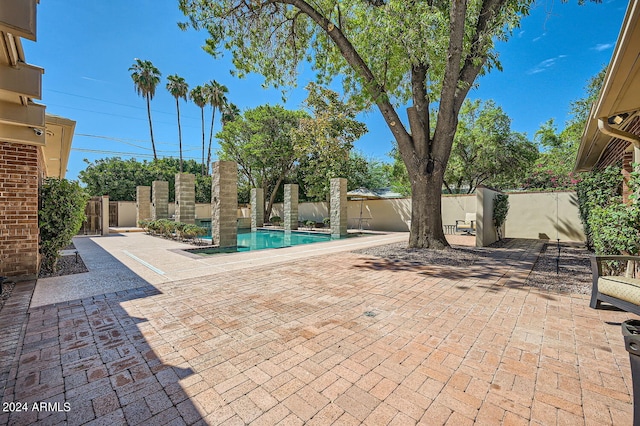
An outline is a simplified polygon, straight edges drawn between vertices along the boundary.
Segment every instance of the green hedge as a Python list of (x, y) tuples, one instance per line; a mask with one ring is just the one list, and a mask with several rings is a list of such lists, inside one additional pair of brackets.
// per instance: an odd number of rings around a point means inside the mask
[(636, 254), (640, 253), (640, 207), (637, 202), (637, 192), (640, 187), (640, 178), (635, 163), (634, 170), (630, 175), (627, 185), (633, 194), (629, 203), (623, 203), (621, 192), (622, 186), (622, 175), (620, 171), (620, 165), (609, 167), (601, 171), (596, 171), (585, 174), (583, 179), (577, 186), (577, 191), (580, 214), (589, 248), (595, 250), (596, 254), (603, 255)]
[(150, 220), (141, 220), (138, 222), (138, 226), (144, 229), (148, 234), (160, 236), (167, 238), (190, 242), (200, 243), (200, 238), (207, 234), (207, 229), (196, 225), (172, 221), (168, 219), (159, 219), (154, 221)]
[(57, 263), (60, 256), (59, 251), (70, 244), (73, 236), (77, 234), (85, 219), (85, 208), (88, 198), (84, 190), (77, 182), (54, 178), (45, 178), (39, 190), (39, 209), (38, 214), (40, 233), (40, 252), (42, 256), (41, 268), (47, 272), (55, 272), (57, 268)]

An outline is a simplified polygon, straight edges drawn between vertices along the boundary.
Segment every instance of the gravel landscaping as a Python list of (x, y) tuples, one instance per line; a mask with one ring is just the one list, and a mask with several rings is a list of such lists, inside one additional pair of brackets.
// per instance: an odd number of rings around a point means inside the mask
[[(558, 257), (558, 251), (556, 243), (548, 243), (543, 248), (525, 284), (537, 288), (565, 293), (586, 294), (591, 293), (591, 271), (589, 257), (591, 253), (582, 245), (575, 243), (560, 243), (560, 250), (559, 263), (555, 262)], [(495, 248), (503, 246), (507, 239), (491, 246), (482, 248), (459, 246), (455, 246), (441, 251), (433, 250), (407, 249), (405, 243), (401, 243), (375, 247), (357, 251), (358, 253), (388, 259), (394, 262), (407, 262), (417, 266), (424, 265), (433, 265), (457, 267), (469, 267), (485, 253)]]

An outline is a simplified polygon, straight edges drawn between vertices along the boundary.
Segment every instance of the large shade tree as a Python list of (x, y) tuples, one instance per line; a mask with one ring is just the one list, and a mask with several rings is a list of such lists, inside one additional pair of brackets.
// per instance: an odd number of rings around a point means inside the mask
[(137, 93), (141, 96), (145, 98), (146, 102), (148, 117), (151, 141), (154, 159), (157, 159), (157, 155), (155, 146), (150, 106), (150, 102), (155, 95), (155, 91), (157, 86), (160, 81), (161, 73), (149, 60), (143, 60), (135, 58), (135, 62), (128, 70), (132, 72), (131, 76)]
[[(365, 107), (372, 104), (378, 108), (395, 139), (399, 153), (407, 168), (413, 199), (409, 247), (445, 248), (448, 244), (443, 233), (441, 213), (441, 188), (458, 122), (458, 113), (477, 76), (498, 64), (494, 43), (507, 38), (531, 5), (531, 0), (436, 0), (414, 1), (379, 0), (262, 0), (219, 0), (213, 3), (194, 0), (179, 0), (180, 9), (190, 19), (181, 26), (206, 29), (209, 34), (205, 49), (215, 55), (221, 46), (232, 51), (234, 63), (240, 75), (257, 71), (265, 77), (266, 83), (279, 86), (295, 84), (297, 67), (304, 60), (311, 61), (321, 83), (340, 76), (346, 92)], [(407, 105), (407, 126), (399, 114), (399, 105)], [(430, 109), (435, 110), (436, 124), (430, 121)]]
[(449, 193), (473, 193), (479, 185), (486, 185), (499, 189), (517, 189), (539, 155), (536, 145), (528, 140), (525, 134), (511, 131), (511, 121), (507, 114), (491, 100), (484, 102), (477, 100), (468, 100), (463, 104), (451, 155), (444, 179), (445, 186)]
[(204, 175), (206, 174), (205, 165), (205, 129), (204, 108), (207, 103), (207, 91), (205, 87), (199, 85), (190, 90), (189, 96), (194, 103), (201, 109), (201, 119), (202, 141), (202, 157), (201, 174)]
[(183, 78), (176, 74), (167, 76), (167, 82), (166, 87), (170, 94), (175, 98), (176, 102), (177, 117), (179, 141), (179, 155), (180, 163), (179, 172), (183, 173), (182, 139), (180, 115), (179, 100), (181, 98), (186, 101), (187, 100), (188, 86), (184, 78)]
[(367, 126), (356, 119), (356, 111), (351, 102), (344, 102), (337, 92), (320, 86), (311, 82), (306, 88), (309, 93), (303, 104), (310, 116), (300, 119), (300, 125), (292, 131), (295, 147), (302, 171), (299, 175), (305, 188), (305, 195), (310, 198), (325, 199), (329, 194), (330, 179), (337, 177), (348, 177), (351, 168), (355, 163), (350, 160), (350, 155), (354, 142), (367, 132)]
[(267, 202), (265, 217), (269, 217), (278, 190), (294, 167), (298, 159), (292, 135), (292, 130), (298, 127), (301, 119), (305, 118), (306, 114), (301, 111), (289, 111), (280, 106), (263, 105), (246, 111), (233, 121), (226, 123), (222, 131), (217, 134), (220, 144), (219, 159), (237, 161), (241, 179), (247, 183), (248, 188), (262, 188)]

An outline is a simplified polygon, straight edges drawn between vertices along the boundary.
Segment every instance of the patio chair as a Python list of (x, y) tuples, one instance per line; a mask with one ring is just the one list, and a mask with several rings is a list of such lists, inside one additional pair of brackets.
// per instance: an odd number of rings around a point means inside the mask
[(640, 263), (640, 257), (636, 256), (620, 256), (609, 255), (605, 256), (591, 256), (592, 274), (593, 280), (590, 307), (596, 309), (601, 308), (601, 302), (605, 302), (618, 308), (628, 312), (640, 315), (640, 277), (636, 274), (638, 266)]
[(466, 233), (470, 235), (475, 234), (476, 228), (476, 213), (465, 213), (465, 220), (456, 220), (455, 229), (457, 233), (461, 232)]

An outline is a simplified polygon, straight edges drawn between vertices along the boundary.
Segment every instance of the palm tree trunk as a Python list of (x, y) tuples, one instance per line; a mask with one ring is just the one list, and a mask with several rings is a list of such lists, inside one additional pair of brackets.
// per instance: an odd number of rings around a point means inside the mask
[(180, 116), (179, 103), (179, 99), (180, 98), (176, 97), (177, 117), (178, 126), (179, 134), (179, 159), (180, 157), (179, 168), (181, 174), (183, 171), (183, 165), (182, 146), (181, 125)]
[(215, 114), (216, 109), (214, 106), (212, 109), (212, 117), (210, 131), (210, 135), (208, 148), (207, 163), (207, 171), (209, 170), (211, 159), (211, 149), (213, 133)]
[(205, 158), (204, 154), (205, 152), (205, 134), (204, 113), (204, 107), (202, 107), (201, 109), (201, 113), (202, 133), (202, 162), (201, 173), (204, 177), (205, 173), (205, 162), (204, 164)]
[(150, 133), (152, 148), (153, 152), (154, 160), (157, 160), (157, 157), (153, 134), (152, 123), (150, 108), (150, 97), (147, 93), (146, 100), (148, 114), (148, 118), (150, 129)]

